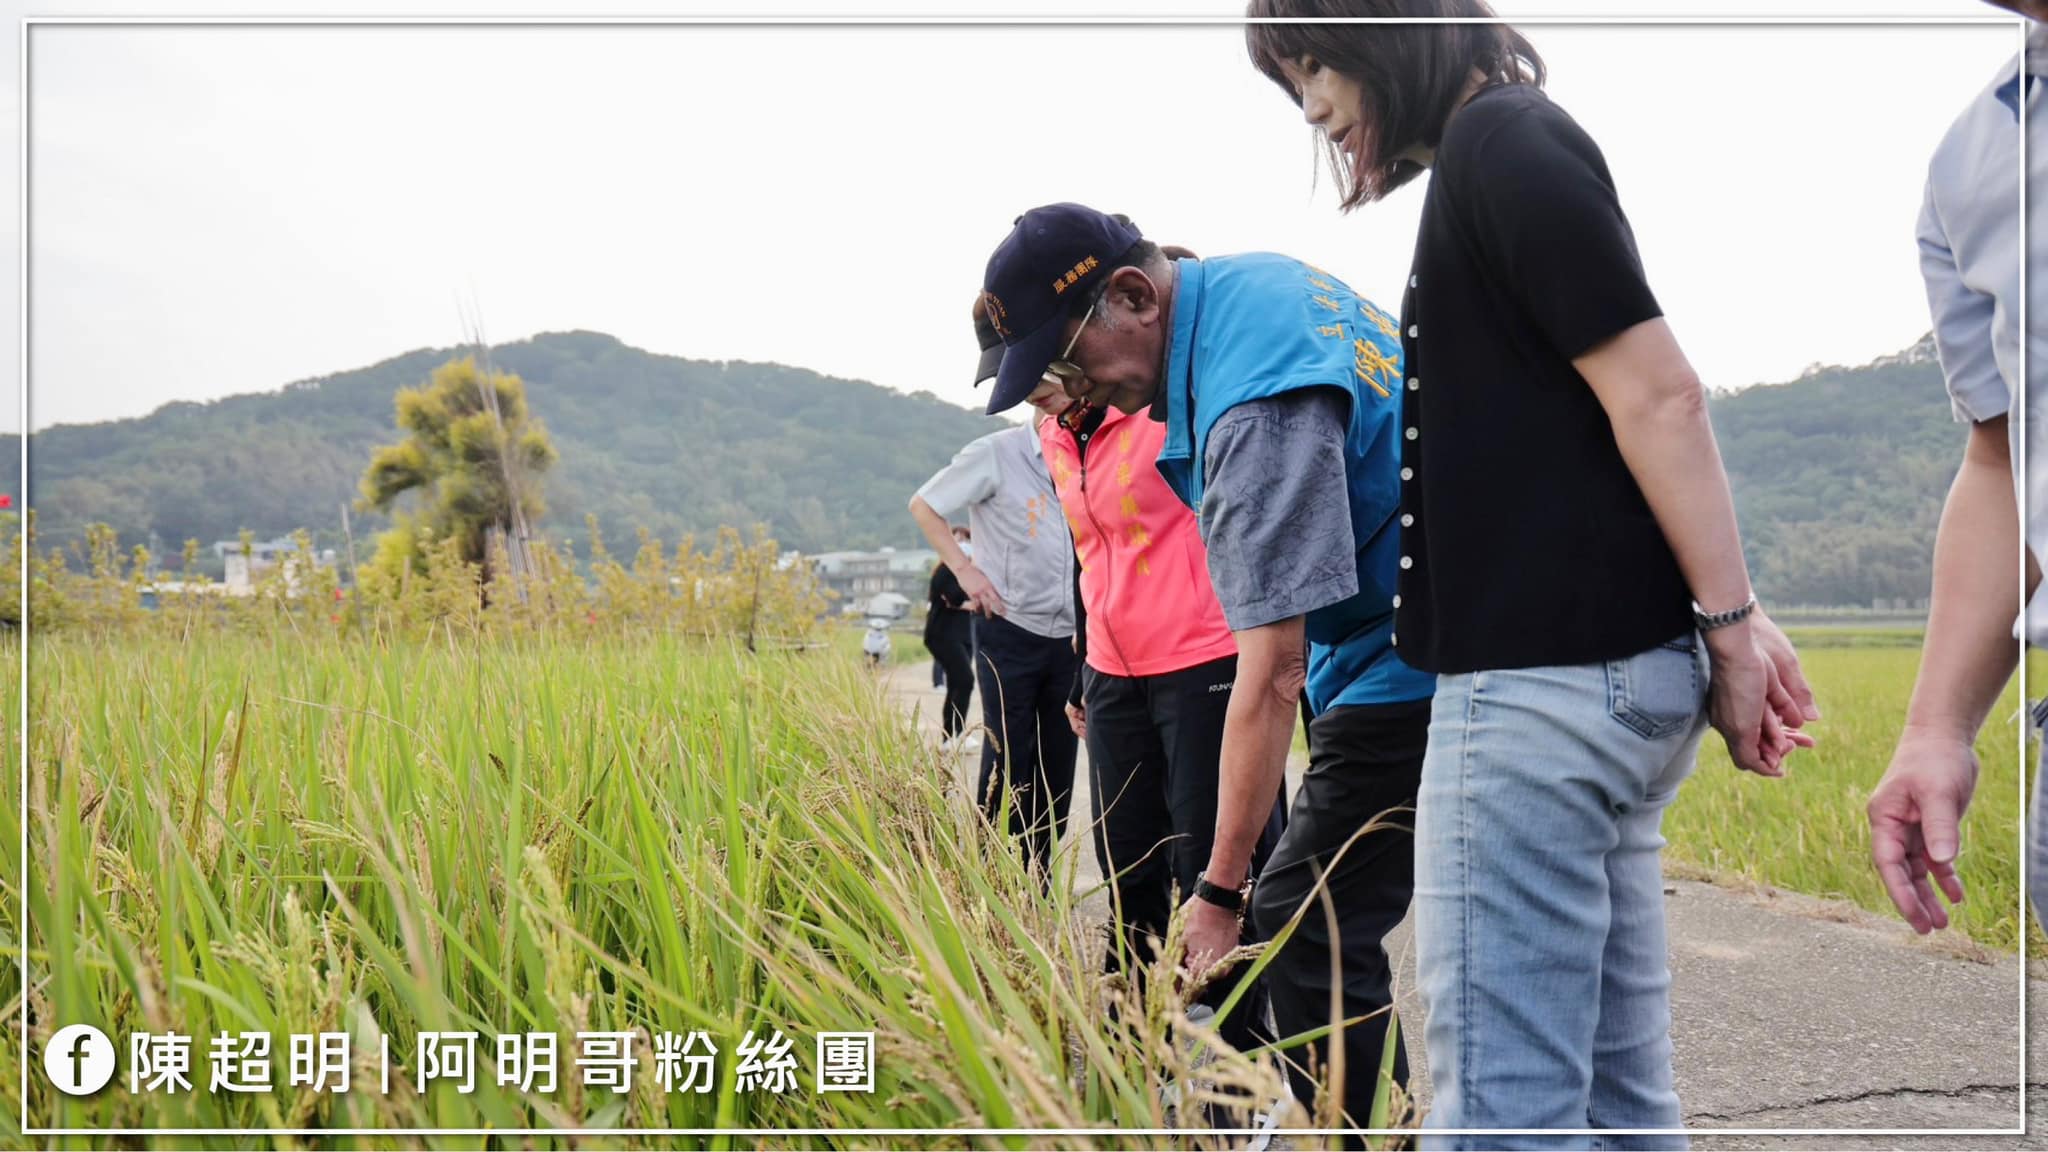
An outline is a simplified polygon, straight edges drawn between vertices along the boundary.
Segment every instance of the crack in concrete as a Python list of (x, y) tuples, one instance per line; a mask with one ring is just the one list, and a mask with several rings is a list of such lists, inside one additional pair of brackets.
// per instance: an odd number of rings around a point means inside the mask
[[(1842, 1095), (1818, 1097), (1790, 1103), (1769, 1105), (1732, 1113), (1691, 1113), (1685, 1118), (1688, 1126), (1701, 1122), (1734, 1122), (1750, 1116), (1839, 1104), (1851, 1104), (1871, 1101), (1915, 1097), (1959, 1098), (1985, 1092), (1999, 1092), (2019, 1094), (2021, 1085), (2010, 1082), (1988, 1084), (1974, 1084), (1948, 1089), (1907, 1087), (1870, 1090)], [(2048, 1090), (2048, 1081), (2027, 1083), (2025, 1087), (2031, 1090)]]

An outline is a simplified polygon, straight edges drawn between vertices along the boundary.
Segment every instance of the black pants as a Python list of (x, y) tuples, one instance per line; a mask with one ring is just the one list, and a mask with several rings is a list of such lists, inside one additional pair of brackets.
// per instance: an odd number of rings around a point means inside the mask
[[(1140, 972), (1155, 958), (1177, 900), (1186, 898), (1208, 861), (1213, 843), (1218, 806), (1220, 753), (1230, 691), (1238, 660), (1232, 656), (1173, 672), (1138, 678), (1112, 676), (1090, 667), (1083, 670), (1095, 851), (1121, 921), (1121, 939), (1113, 937), (1107, 952), (1107, 968)], [(1240, 1050), (1268, 1040), (1251, 1024), (1263, 1015), (1263, 997), (1252, 995), (1218, 1027), (1224, 1039)], [(1280, 837), (1286, 818), (1284, 796), (1278, 796), (1253, 853), (1250, 873), (1257, 876)], [(1226, 977), (1206, 988), (1203, 1000), (1219, 1003), (1236, 984)], [(1247, 920), (1246, 942), (1260, 938)]]
[(974, 689), (974, 677), (971, 664), (972, 634), (971, 614), (962, 611), (945, 610), (932, 624), (926, 641), (938, 666), (943, 670), (946, 693), (942, 716), (942, 729), (945, 737), (952, 738), (962, 730)]
[[(1280, 1038), (1330, 1024), (1332, 952), (1337, 953), (1342, 975), (1341, 1004), (1345, 1018), (1380, 1013), (1343, 1031), (1345, 1078), (1341, 1103), (1354, 1125), (1368, 1122), (1392, 1003), (1390, 961), (1382, 941), (1407, 913), (1414, 882), (1413, 818), (1430, 714), (1429, 699), (1399, 704), (1333, 707), (1309, 726), (1310, 765), (1294, 801), (1287, 828), (1254, 888), (1252, 914), (1263, 939), (1276, 934), (1311, 895), (1318, 877), (1357, 831), (1381, 815), (1391, 824), (1360, 836), (1329, 876), (1328, 890), (1338, 928), (1333, 938), (1321, 899), (1316, 899), (1264, 973)], [(1329, 1038), (1288, 1051), (1290, 1084), (1303, 1104), (1312, 1103), (1318, 1082), (1304, 1070), (1311, 1050), (1319, 1071), (1329, 1069)], [(1408, 1069), (1404, 1043), (1396, 1048), (1395, 1081), (1406, 1086)]]
[(1064, 711), (1076, 664), (1071, 638), (1040, 637), (999, 617), (989, 617), (977, 623), (976, 668), (983, 697), (981, 710), (990, 735), (983, 747), (977, 799), (985, 813), (994, 820), (1008, 793), (1010, 833), (1019, 838), (1027, 867), (1039, 870), (1049, 885), (1052, 857), (1070, 806), (1077, 743)]

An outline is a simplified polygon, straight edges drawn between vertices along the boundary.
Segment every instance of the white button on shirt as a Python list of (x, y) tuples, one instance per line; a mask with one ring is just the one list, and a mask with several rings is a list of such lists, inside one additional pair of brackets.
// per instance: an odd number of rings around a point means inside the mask
[[(2048, 560), (2048, 385), (2048, 317), (2034, 304), (2035, 321), (2025, 324), (2026, 421), (2023, 428), (2018, 399), (2021, 379), (2020, 246), (2023, 193), (2019, 163), (2022, 123), (2027, 133), (2028, 180), (2036, 190), (2027, 222), (2028, 264), (2035, 298), (2048, 283), (2048, 194), (2048, 99), (2048, 25), (2032, 25), (2023, 52), (1961, 113), (1932, 157), (1917, 234), (1940, 362), (1957, 419), (1979, 422), (2007, 413), (2014, 469), (2026, 458), (2029, 476), (2014, 478), (2028, 512), (2024, 538), (2036, 557)], [(2048, 645), (2048, 582), (2028, 605), (2025, 635), (2033, 644)]]

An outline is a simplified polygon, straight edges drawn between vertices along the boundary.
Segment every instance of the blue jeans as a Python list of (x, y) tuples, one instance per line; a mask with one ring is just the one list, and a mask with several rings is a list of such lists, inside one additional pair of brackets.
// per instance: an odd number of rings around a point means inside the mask
[[(1415, 916), (1418, 981), (1427, 1011), (1425, 1040), (1435, 1091), (1429, 1129), (1561, 1129), (1678, 1128), (1682, 1120), (1672, 1078), (1668, 967), (1660, 861), (1662, 814), (1691, 770), (1706, 721), (1708, 659), (1696, 634), (1604, 664), (1488, 671), (1440, 676), (1432, 710), (1417, 810)], [(1599, 1147), (1685, 1147), (1682, 1133), (1601, 1140)], [(1588, 1136), (1514, 1137), (1514, 1147), (1589, 1147)], [(1500, 1137), (1444, 1137), (1425, 1134), (1424, 1147), (1494, 1147)]]

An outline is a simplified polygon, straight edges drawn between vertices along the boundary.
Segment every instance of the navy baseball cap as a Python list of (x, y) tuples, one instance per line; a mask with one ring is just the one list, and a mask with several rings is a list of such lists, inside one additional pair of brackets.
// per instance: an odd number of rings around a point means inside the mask
[(1005, 352), (1005, 348), (1001, 336), (989, 318), (985, 301), (981, 296), (977, 295), (973, 311), (974, 322), (980, 353), (976, 374), (973, 383), (977, 388), (985, 381), (997, 375)]
[(1061, 354), (1068, 303), (1076, 292), (1086, 292), (1115, 269), (1119, 258), (1143, 237), (1132, 223), (1078, 204), (1058, 203), (1026, 211), (990, 258), (985, 272), (982, 299), (988, 321), (1005, 346), (987, 412), (994, 415), (1020, 403), (1036, 388), (1048, 365)]

